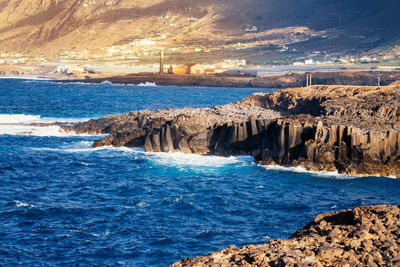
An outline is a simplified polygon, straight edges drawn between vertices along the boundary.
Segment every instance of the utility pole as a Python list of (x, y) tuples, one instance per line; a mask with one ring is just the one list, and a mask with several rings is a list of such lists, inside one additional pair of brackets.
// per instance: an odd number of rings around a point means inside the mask
[(160, 51), (160, 67), (159, 74), (163, 74), (164, 72), (164, 49), (163, 47)]
[(312, 74), (310, 73), (306, 73), (306, 87), (312, 86)]
[(306, 73), (306, 87), (310, 86), (309, 85), (309, 73)]

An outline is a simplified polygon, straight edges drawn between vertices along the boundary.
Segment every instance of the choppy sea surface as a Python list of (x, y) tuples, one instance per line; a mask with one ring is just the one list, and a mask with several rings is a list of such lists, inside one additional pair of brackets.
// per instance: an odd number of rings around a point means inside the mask
[(372, 204), (396, 204), (400, 202), (400, 180), (380, 177), (356, 178), (328, 173), (316, 174), (294, 169), (263, 167), (254, 163), (251, 157), (223, 157), (160, 153), (148, 153), (140, 149), (118, 148), (91, 148), (92, 142), (102, 137), (67, 135), (55, 126), (43, 128), (25, 125), (32, 122), (77, 121), (146, 108), (207, 107), (239, 100), (257, 91), (272, 91), (267, 89), (208, 88), (194, 87), (128, 86), (108, 84), (60, 84), (47, 81), (0, 79), (0, 265), (54, 265), (166, 266), (180, 259), (207, 254), (234, 244), (240, 246), (251, 243), (263, 243), (276, 238), (287, 238), (319, 213)]

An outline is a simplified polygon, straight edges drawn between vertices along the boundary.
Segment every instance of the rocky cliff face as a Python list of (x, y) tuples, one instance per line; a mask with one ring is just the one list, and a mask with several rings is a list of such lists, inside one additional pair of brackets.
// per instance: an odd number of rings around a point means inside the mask
[(262, 156), (261, 160), (264, 164), (299, 165), (311, 170), (321, 170), (336, 171), (353, 175), (379, 175), (400, 177), (400, 134), (400, 111), (399, 107), (400, 93), (398, 83), (390, 86), (378, 88), (373, 87), (318, 86), (302, 89), (294, 89), (284, 90), (271, 94), (255, 94), (242, 102), (247, 105), (268, 108), (285, 112), (291, 116), (276, 120), (269, 125), (264, 136)]
[(182, 266), (398, 266), (400, 262), (400, 216), (400, 210), (398, 206), (380, 205), (381, 206), (359, 207), (353, 210), (345, 210), (340, 212), (317, 215), (314, 220), (298, 231), (288, 240), (271, 240), (268, 244), (256, 245), (250, 245), (239, 248), (233, 246), (207, 256), (183, 260), (171, 265), (175, 267)]
[(252, 107), (237, 103), (202, 109), (192, 109), (188, 108), (178, 109), (157, 110), (153, 112), (147, 110), (135, 112), (126, 115), (110, 116), (97, 120), (93, 120), (70, 127), (64, 127), (68, 131), (72, 130), (79, 133), (111, 134), (105, 138), (94, 143), (94, 147), (107, 145), (135, 147), (140, 146), (151, 152), (182, 152), (186, 153), (227, 155), (236, 154), (259, 154), (259, 146), (264, 128), (271, 120), (281, 116), (280, 112), (258, 107)]
[(287, 166), (301, 166), (308, 170), (317, 171), (335, 171), (356, 176), (389, 176), (400, 177), (399, 151), (400, 137), (399, 132), (390, 130), (382, 131), (376, 131), (363, 129), (356, 127), (333, 123), (328, 123), (323, 120), (317, 120), (309, 116), (280, 119), (275, 121), (268, 126), (264, 136), (261, 159), (261, 164), (275, 164)]
[(389, 176), (400, 177), (400, 90), (399, 83), (384, 87), (318, 86), (288, 89), (266, 94), (255, 94), (240, 102), (206, 109), (175, 109), (133, 112), (127, 115), (111, 116), (75, 125), (65, 129), (88, 133), (106, 133), (110, 136), (95, 142), (94, 146), (110, 145), (117, 146), (143, 147), (150, 152), (177, 152), (222, 155), (251, 155), (262, 164), (277, 164), (285, 166), (301, 166), (312, 171), (335, 171), (352, 175), (371, 176)]

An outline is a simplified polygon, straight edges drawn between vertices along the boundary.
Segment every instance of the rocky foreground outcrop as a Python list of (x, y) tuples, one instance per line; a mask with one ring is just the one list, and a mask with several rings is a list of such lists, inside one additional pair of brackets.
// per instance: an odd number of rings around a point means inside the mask
[(117, 146), (142, 147), (151, 152), (178, 152), (227, 156), (232, 155), (251, 155), (262, 164), (277, 164), (285, 166), (300, 166), (313, 171), (335, 171), (352, 175), (369, 176), (387, 176), (400, 177), (400, 83), (396, 82), (388, 86), (378, 87), (344, 86), (315, 86), (282, 90), (272, 93), (257, 93), (239, 102), (213, 108), (195, 109), (171, 109), (151, 111), (147, 110), (133, 112), (124, 115), (110, 116), (63, 128), (68, 131), (72, 130), (79, 133), (96, 133), (109, 134), (107, 137), (94, 143), (95, 147), (109, 145)]
[(298, 231), (288, 240), (272, 240), (266, 244), (245, 246), (241, 248), (233, 246), (203, 257), (185, 259), (172, 265), (173, 267), (188, 266), (400, 266), (400, 210), (398, 206), (380, 205), (378, 206), (365, 206), (334, 213), (329, 213), (316, 216), (314, 220)]

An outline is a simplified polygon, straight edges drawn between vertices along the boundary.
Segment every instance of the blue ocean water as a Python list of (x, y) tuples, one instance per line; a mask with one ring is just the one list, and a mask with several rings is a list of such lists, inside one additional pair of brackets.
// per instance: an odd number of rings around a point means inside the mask
[(112, 85), (58, 84), (45, 81), (0, 79), (0, 265), (91, 265), (166, 266), (182, 258), (204, 255), (234, 244), (240, 246), (251, 243), (263, 243), (272, 238), (287, 238), (319, 213), (355, 207), (366, 204), (396, 204), (400, 202), (400, 180), (380, 177), (372, 178), (356, 178), (331, 174), (316, 174), (281, 168), (265, 168), (254, 163), (251, 157), (221, 157), (158, 153), (147, 153), (140, 149), (116, 148), (91, 148), (92, 142), (101, 137), (68, 135), (51, 128), (38, 129), (12, 124), (31, 121), (74, 120), (128, 112), (132, 110), (183, 107), (201, 107), (224, 104), (241, 99), (256, 91), (270, 91), (266, 89), (251, 89), (132, 86)]

